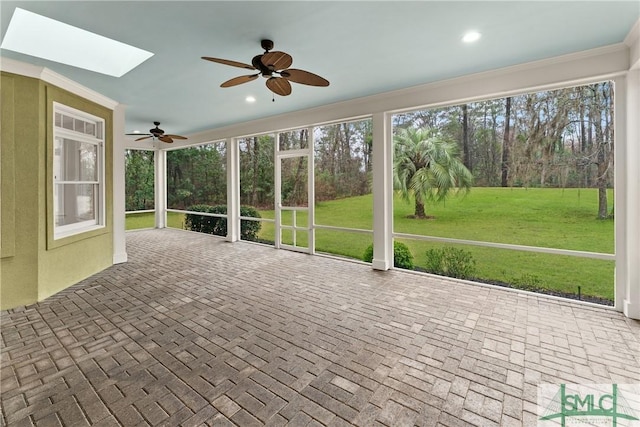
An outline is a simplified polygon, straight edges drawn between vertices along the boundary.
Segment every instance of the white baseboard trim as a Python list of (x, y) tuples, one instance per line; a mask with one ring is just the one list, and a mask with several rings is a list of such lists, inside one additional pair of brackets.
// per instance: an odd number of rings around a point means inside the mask
[(115, 253), (113, 256), (113, 264), (115, 264), (126, 263), (128, 259), (128, 256), (126, 252), (121, 252), (119, 253)]
[(385, 260), (373, 259), (372, 264), (373, 269), (385, 271), (390, 269), (391, 266)]
[(625, 316), (631, 319), (633, 319), (640, 320), (640, 305), (636, 304), (634, 304), (630, 301), (625, 299), (623, 303), (623, 312)]

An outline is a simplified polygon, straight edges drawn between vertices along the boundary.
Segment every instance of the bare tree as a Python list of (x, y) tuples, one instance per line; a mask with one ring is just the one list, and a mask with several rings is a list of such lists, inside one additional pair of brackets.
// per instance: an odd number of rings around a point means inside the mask
[(510, 131), (511, 102), (511, 97), (507, 97), (505, 103), (505, 120), (504, 129), (502, 150), (501, 167), (501, 187), (508, 187), (509, 171)]

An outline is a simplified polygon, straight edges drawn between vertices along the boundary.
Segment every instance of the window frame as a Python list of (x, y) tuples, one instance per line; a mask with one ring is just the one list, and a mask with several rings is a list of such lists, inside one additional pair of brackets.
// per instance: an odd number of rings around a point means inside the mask
[[(51, 189), (52, 193), (52, 212), (53, 240), (59, 240), (71, 236), (105, 228), (106, 224), (106, 185), (105, 162), (106, 123), (105, 119), (57, 102), (53, 102), (53, 143), (55, 148), (55, 141), (60, 138), (93, 145), (96, 147), (96, 181), (60, 180), (55, 176), (56, 168), (52, 166), (51, 175), (53, 185)], [(56, 186), (61, 184), (84, 185), (93, 185), (96, 190), (93, 195), (94, 209), (93, 219), (86, 220), (64, 225), (56, 225), (57, 205)], [(56, 114), (59, 114), (86, 122), (94, 123), (94, 134), (83, 133), (56, 125)], [(54, 148), (51, 155), (52, 162), (56, 153)], [(101, 128), (102, 134), (98, 135)]]

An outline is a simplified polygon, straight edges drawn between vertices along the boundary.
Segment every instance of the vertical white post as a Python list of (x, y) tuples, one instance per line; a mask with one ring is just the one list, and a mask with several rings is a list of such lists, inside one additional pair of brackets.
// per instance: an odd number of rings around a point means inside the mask
[(623, 311), (624, 301), (627, 295), (628, 273), (627, 243), (628, 238), (626, 233), (628, 220), (627, 209), (628, 192), (627, 188), (627, 166), (626, 162), (628, 141), (626, 137), (626, 78), (622, 76), (614, 79), (614, 144), (614, 194), (615, 220), (615, 252), (616, 256), (614, 282), (614, 306), (617, 311)]
[(125, 164), (125, 108), (122, 104), (118, 104), (113, 111), (113, 149), (112, 154), (113, 158), (112, 194), (113, 236), (113, 263), (115, 264), (127, 262), (125, 226)]
[(282, 200), (281, 195), (281, 160), (279, 156), (279, 134), (274, 134), (274, 163), (275, 170), (274, 185), (275, 189), (274, 200), (274, 216), (275, 226), (274, 245), (276, 249), (280, 249), (281, 245), (281, 204)]
[(154, 154), (155, 187), (154, 185), (155, 197), (155, 228), (166, 228), (166, 199), (166, 151), (156, 147)]
[(373, 161), (372, 165), (373, 181), (373, 220), (374, 250), (372, 267), (377, 270), (387, 270), (393, 267), (392, 220), (393, 193), (392, 170), (392, 140), (391, 117), (385, 113), (375, 113), (373, 117), (373, 142), (372, 151)]
[(308, 132), (308, 147), (309, 151), (307, 165), (308, 163), (308, 224), (308, 249), (310, 254), (315, 254), (315, 165), (314, 150), (315, 144), (314, 131), (314, 127), (309, 127)]
[[(633, 319), (640, 319), (640, 238), (640, 183), (640, 130), (640, 73), (640, 69), (636, 68), (627, 72), (626, 81), (626, 99), (625, 108), (620, 109), (616, 103), (616, 112), (622, 112), (625, 122), (626, 134), (621, 138), (626, 150), (624, 154), (626, 174), (626, 188), (624, 192), (626, 199), (626, 218), (624, 232), (626, 236), (626, 250), (622, 251), (626, 263), (625, 292), (623, 307), (624, 314)], [(616, 205), (616, 218), (619, 211)]]
[(235, 242), (239, 240), (240, 236), (240, 196), (239, 198), (240, 190), (239, 157), (239, 144), (236, 138), (226, 139), (227, 163), (227, 232), (226, 241), (231, 242)]

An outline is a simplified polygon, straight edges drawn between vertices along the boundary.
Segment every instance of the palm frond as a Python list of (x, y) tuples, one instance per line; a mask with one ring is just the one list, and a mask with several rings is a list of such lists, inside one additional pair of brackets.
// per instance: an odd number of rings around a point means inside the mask
[(473, 181), (472, 173), (461, 162), (458, 148), (455, 142), (447, 140), (427, 128), (406, 128), (399, 129), (394, 137), (394, 187), (402, 196), (404, 200), (409, 200), (412, 194), (418, 202), (430, 201), (435, 202), (444, 200), (452, 193), (469, 192)]

